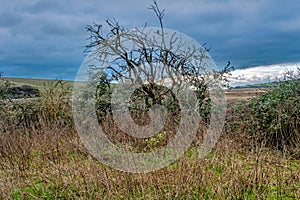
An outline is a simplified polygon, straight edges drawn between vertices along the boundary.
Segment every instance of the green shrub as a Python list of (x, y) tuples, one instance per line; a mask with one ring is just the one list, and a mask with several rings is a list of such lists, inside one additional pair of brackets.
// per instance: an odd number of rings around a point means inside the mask
[(274, 148), (281, 151), (290, 149), (295, 147), (299, 147), (300, 141), (300, 132), (299, 134), (300, 126), (300, 80), (295, 76), (292, 77), (281, 82), (276, 83), (274, 87), (267, 92), (239, 106), (238, 109), (242, 114), (240, 119), (243, 126), (248, 128), (247, 138), (252, 142), (267, 147)]
[(41, 127), (66, 126), (72, 127), (73, 124), (70, 101), (71, 88), (66, 86), (65, 82), (61, 80), (55, 80), (57, 81), (46, 82), (40, 92), (40, 97), (33, 98), (29, 99), (24, 98), (16, 99), (12, 99), (8, 94), (8, 89), (11, 85), (7, 82), (1, 82), (0, 89), (1, 94), (0, 105), (0, 123), (1, 131), (5, 132), (9, 130), (9, 131), (13, 131), (17, 129), (28, 128), (32, 127), (37, 128)]
[(10, 109), (11, 110), (10, 115), (11, 125), (13, 125), (16, 127), (28, 127), (37, 126), (39, 121), (38, 111), (39, 101), (35, 100), (23, 100), (25, 101), (16, 102), (12, 102), (12, 105)]
[(3, 111), (5, 108), (6, 102), (11, 99), (10, 98), (8, 91), (12, 84), (8, 81), (3, 79), (3, 74), (4, 73), (0, 72), (0, 111)]

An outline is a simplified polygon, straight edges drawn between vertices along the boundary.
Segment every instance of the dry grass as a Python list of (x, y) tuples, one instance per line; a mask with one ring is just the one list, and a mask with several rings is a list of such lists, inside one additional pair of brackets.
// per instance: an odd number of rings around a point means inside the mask
[(1, 198), (24, 199), (56, 199), (60, 198), (73, 199), (81, 198), (86, 199), (208, 199), (214, 198), (219, 199), (279, 199), (284, 198), (299, 199), (300, 189), (300, 160), (295, 160), (280, 153), (261, 149), (254, 151), (246, 151), (238, 148), (227, 139), (223, 139), (207, 158), (201, 160), (197, 158), (195, 149), (191, 148), (178, 162), (158, 171), (142, 174), (136, 174), (121, 172), (106, 167), (90, 156), (82, 146), (74, 130), (64, 130), (60, 128), (51, 130), (35, 131), (31, 130), (29, 135), (7, 134), (1, 136), (0, 162), (1, 172), (0, 179), (1, 189), (0, 194)]
[(1, 129), (0, 140), (0, 199), (7, 199), (300, 199), (300, 159), (296, 156), (268, 149), (258, 148), (246, 148), (240, 145), (246, 143), (241, 136), (243, 130), (239, 129), (239, 132), (223, 134), (214, 150), (204, 159), (198, 159), (196, 147), (191, 147), (176, 163), (157, 171), (139, 174), (120, 172), (105, 166), (92, 157), (83, 146), (76, 132), (72, 126), (60, 123), (50, 126), (45, 122), (41, 126), (19, 127)]
[(268, 91), (268, 88), (245, 88), (241, 89), (231, 89), (225, 92), (226, 98), (226, 100), (230, 102), (231, 103), (238, 103), (242, 101), (246, 101), (257, 95), (264, 93)]

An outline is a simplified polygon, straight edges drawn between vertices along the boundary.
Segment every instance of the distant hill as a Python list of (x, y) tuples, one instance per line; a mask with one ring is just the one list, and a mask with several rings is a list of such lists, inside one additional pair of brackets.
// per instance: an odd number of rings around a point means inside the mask
[[(24, 85), (29, 85), (37, 88), (39, 89), (44, 86), (43, 85), (56, 80), (44, 79), (25, 78), (18, 78), (4, 77), (3, 79), (8, 81), (14, 84), (14, 86), (19, 87), (23, 86)], [(276, 84), (279, 82), (274, 82), (270, 83), (265, 83), (255, 84), (242, 86), (238, 86), (232, 87), (237, 89), (241, 89), (246, 88), (244, 89), (251, 88), (267, 88), (276, 87)], [(64, 81), (66, 85), (66, 86), (73, 87), (74, 81)]]
[[(278, 87), (278, 84), (286, 82), (286, 83), (290, 81), (293, 81), (291, 80), (288, 80), (284, 81), (275, 82), (267, 83), (262, 83), (249, 85), (241, 86), (237, 86), (232, 88), (240, 89), (255, 88), (259, 89), (260, 88), (271, 88)], [(300, 79), (297, 79), (297, 81), (300, 81)]]
[(15, 99), (20, 98), (21, 98), (38, 97), (40, 94), (40, 90), (35, 87), (28, 85), (24, 85), (20, 86), (15, 86), (8, 89), (7, 94), (11, 96), (11, 97)]
[[(43, 87), (43, 85), (55, 80), (46, 79), (42, 79), (26, 78), (18, 78), (4, 77), (3, 80), (6, 80), (14, 84), (13, 86), (20, 87), (24, 85), (29, 85), (33, 87), (39, 88)], [(72, 87), (73, 87), (74, 81), (64, 81), (67, 86)]]
[[(7, 94), (12, 98), (16, 99), (20, 98), (37, 97), (39, 96), (41, 91), (43, 91), (45, 85), (49, 85), (52, 82), (57, 80), (40, 79), (24, 78), (23, 78), (1, 77), (1, 80), (7, 81), (11, 84), (7, 91)], [(65, 87), (73, 88), (74, 81), (63, 81)]]
[(266, 83), (254, 84), (250, 85), (238, 86), (232, 87), (237, 89), (250, 88), (258, 88), (256, 89), (263, 88), (269, 88), (276, 87), (276, 86), (278, 82), (274, 82), (270, 83)]

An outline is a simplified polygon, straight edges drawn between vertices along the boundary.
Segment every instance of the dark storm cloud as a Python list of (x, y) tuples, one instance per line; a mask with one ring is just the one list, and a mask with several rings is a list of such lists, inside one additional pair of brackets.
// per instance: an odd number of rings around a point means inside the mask
[[(0, 13), (0, 70), (8, 71), (11, 76), (20, 76), (30, 71), (33, 77), (38, 77), (42, 74), (49, 76), (57, 76), (60, 70), (63, 75), (69, 74), (67, 78), (73, 78), (82, 61), (84, 47), (87, 43), (86, 38), (88, 37), (84, 27), (93, 22), (104, 23), (107, 17), (114, 17), (123, 25), (130, 28), (143, 26), (144, 22), (148, 22), (148, 26), (159, 26), (154, 14), (148, 7), (152, 1), (143, 1), (139, 0), (127, 1), (112, 0), (108, 1), (98, 0), (92, 0), (88, 1), (80, 0), (73, 1), (69, 0), (35, 0), (29, 1), (12, 0), (1, 2)], [(298, 10), (300, 4), (299, 0), (290, 0), (286, 1), (280, 0), (254, 0), (250, 1), (242, 0), (181, 0), (177, 1), (163, 0), (158, 2), (161, 8), (166, 8), (165, 27), (177, 30), (190, 36), (201, 44), (207, 42), (208, 47), (212, 46), (211, 53), (219, 67), (224, 66), (229, 59), (237, 68), (245, 68), (253, 66), (296, 62), (300, 62), (300, 42), (299, 38), (300, 28), (300, 14)], [(18, 67), (17, 71), (12, 70), (14, 66)]]
[(11, 13), (7, 13), (3, 12), (4, 13), (0, 13), (0, 27), (4, 28), (5, 27), (10, 27), (15, 26), (21, 23), (21, 19), (20, 18), (16, 16)]
[(280, 62), (285, 62), (285, 58), (289, 56), (289, 62), (294, 62), (299, 61), (299, 49), (300, 15), (298, 11), (300, 2), (295, 0), (287, 1), (266, 1), (245, 1), (233, 0), (229, 1), (199, 1), (188, 1), (189, 3), (180, 1), (173, 5), (173, 7), (181, 8), (173, 19), (177, 23), (172, 27), (186, 31), (199, 41), (203, 40), (213, 47), (211, 53), (217, 57), (216, 60), (220, 63), (227, 59), (231, 60), (239, 67), (247, 67), (262, 64), (274, 64)]

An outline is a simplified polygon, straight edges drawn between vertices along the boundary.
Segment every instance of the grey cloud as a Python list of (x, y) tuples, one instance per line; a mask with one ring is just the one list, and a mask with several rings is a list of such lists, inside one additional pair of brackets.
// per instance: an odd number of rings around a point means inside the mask
[[(54, 12), (62, 10), (63, 5), (64, 1), (50, 0), (52, 1), (44, 0), (38, 0), (40, 1), (36, 1), (35, 4), (30, 5), (26, 4), (22, 5), (24, 6), (19, 7), (19, 9), (21, 12), (24, 11), (33, 14), (41, 14), (47, 12)], [(68, 10), (66, 9), (65, 9), (66, 11)]]
[(11, 13), (6, 13), (4, 12), (0, 14), (0, 27), (4, 27), (6, 28), (14, 26), (16, 26), (21, 23), (22, 19), (19, 17)]
[[(212, 46), (211, 54), (219, 66), (224, 66), (229, 59), (236, 67), (241, 68), (258, 65), (291, 62), (296, 62), (300, 60), (300, 42), (299, 38), (300, 26), (300, 15), (298, 11), (300, 4), (299, 0), (291, 0), (287, 1), (281, 0), (255, 0), (251, 1), (241, 0), (194, 0), (184, 1), (162, 0), (157, 2), (161, 8), (166, 8), (165, 27), (180, 31), (190, 36), (200, 43), (208, 42), (208, 47)], [(43, 0), (23, 1), (11, 0), (1, 2), (0, 13), (0, 45), (8, 47), (0, 53), (0, 65), (10, 65), (16, 59), (20, 65), (25, 61), (33, 60), (37, 57), (43, 58), (40, 62), (48, 62), (52, 59), (68, 64), (68, 59), (81, 58), (83, 47), (86, 43), (87, 34), (84, 27), (93, 22), (104, 23), (107, 17), (115, 17), (121, 24), (129, 28), (143, 26), (145, 21), (150, 26), (159, 26), (158, 22), (153, 12), (148, 8), (152, 1), (143, 1), (137, 0), (129, 1), (109, 0), (111, 1), (97, 0), (83, 1), (85, 0), (73, 0)], [(76, 59), (79, 66), (81, 59)], [(36, 63), (41, 65), (45, 63)]]

